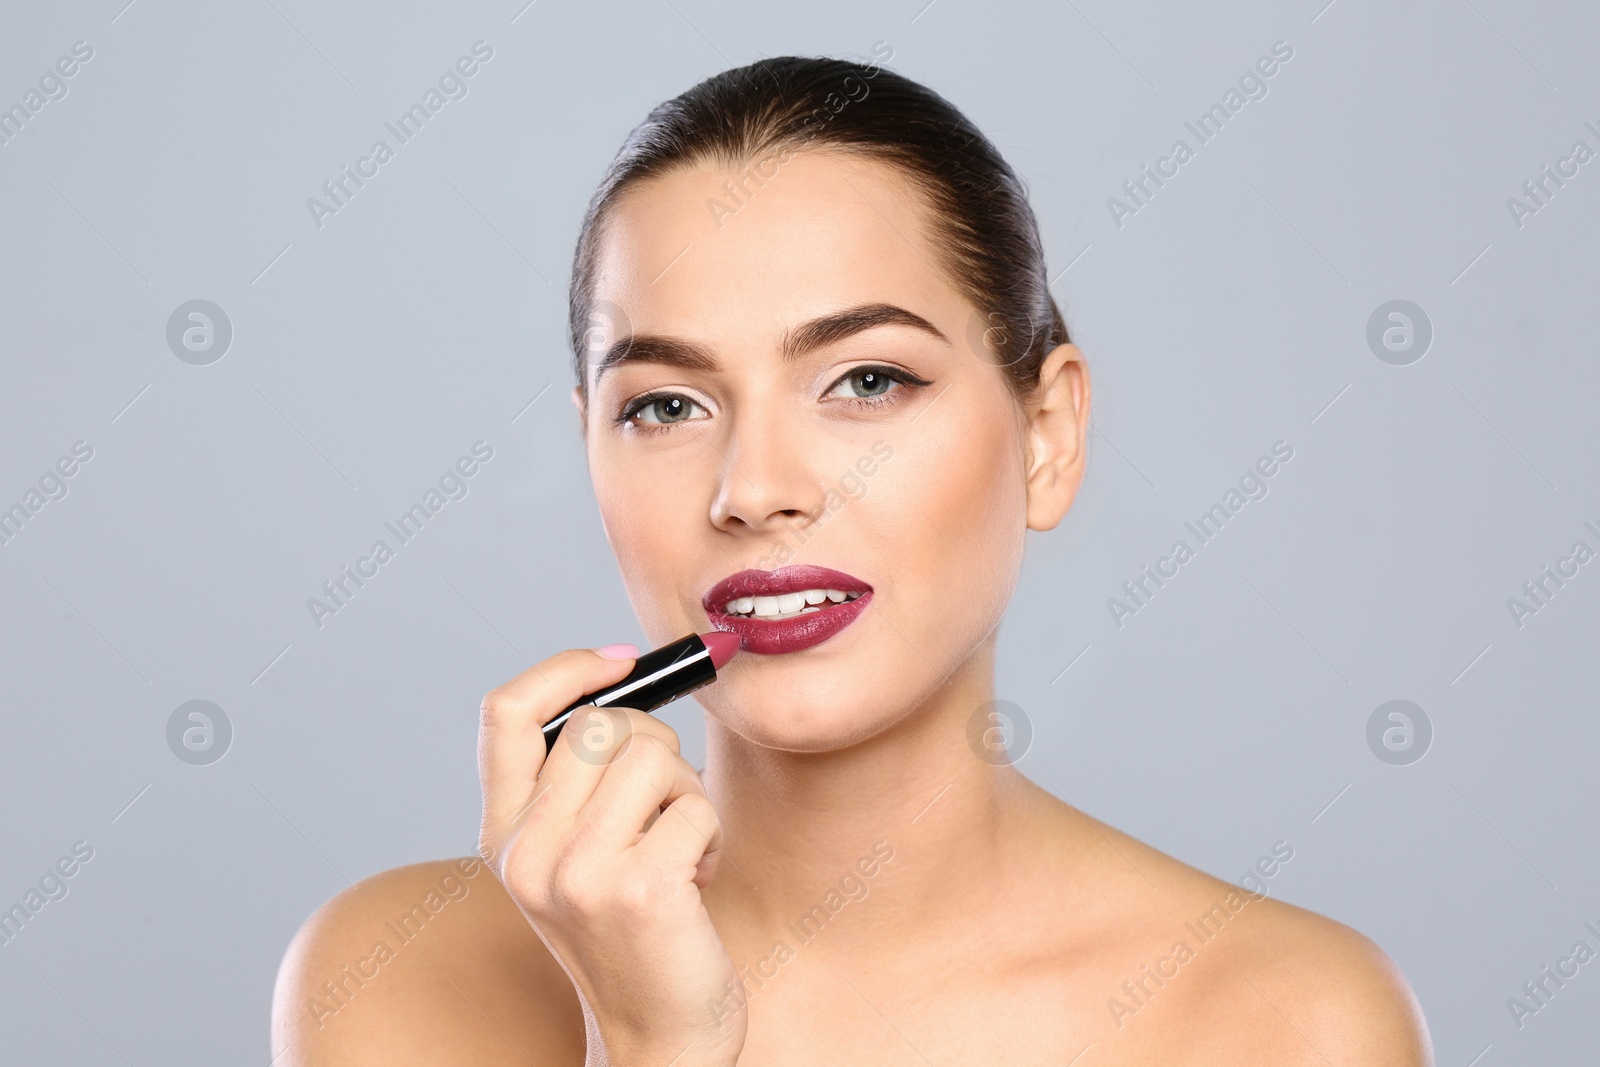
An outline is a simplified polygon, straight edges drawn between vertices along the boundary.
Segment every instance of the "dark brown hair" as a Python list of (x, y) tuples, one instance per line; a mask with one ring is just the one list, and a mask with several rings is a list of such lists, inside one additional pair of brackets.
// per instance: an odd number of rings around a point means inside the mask
[(748, 180), (762, 182), (761, 163), (787, 160), (793, 152), (809, 148), (842, 151), (893, 164), (926, 196), (934, 223), (934, 242), (943, 270), (979, 313), (968, 330), (967, 344), (1000, 366), (1018, 397), (1029, 397), (1036, 390), (1040, 365), (1051, 349), (1069, 340), (1064, 320), (1049, 290), (1043, 247), (1024, 185), (991, 142), (963, 114), (935, 91), (875, 64), (793, 56), (768, 58), (713, 76), (657, 107), (632, 131), (605, 172), (588, 207), (578, 239), (569, 297), (569, 326), (579, 387), (585, 387), (586, 337), (596, 319), (592, 267), (609, 208), (629, 185), (710, 159), (742, 169), (754, 159), (757, 173)]

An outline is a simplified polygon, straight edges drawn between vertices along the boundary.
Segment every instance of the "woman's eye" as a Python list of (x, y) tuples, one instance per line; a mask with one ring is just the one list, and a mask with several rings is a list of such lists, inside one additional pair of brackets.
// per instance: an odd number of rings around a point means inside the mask
[(856, 368), (837, 381), (828, 395), (841, 395), (845, 398), (872, 399), (902, 390), (908, 385), (924, 385), (929, 384), (906, 373), (883, 367), (869, 367)]
[(624, 415), (624, 420), (649, 425), (664, 425), (693, 420), (696, 411), (703, 411), (700, 405), (685, 397), (674, 395), (641, 398), (630, 405)]
[(855, 395), (859, 397), (868, 397), (880, 395), (888, 391), (893, 382), (888, 376), (880, 372), (870, 370), (853, 373), (847, 377), (846, 381)]

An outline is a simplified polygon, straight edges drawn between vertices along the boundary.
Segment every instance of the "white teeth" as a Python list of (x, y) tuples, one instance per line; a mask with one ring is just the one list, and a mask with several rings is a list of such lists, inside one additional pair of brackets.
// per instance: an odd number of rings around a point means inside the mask
[(860, 593), (842, 591), (833, 589), (811, 589), (772, 596), (741, 597), (728, 602), (723, 609), (726, 614), (760, 618), (775, 621), (792, 618), (802, 614), (820, 611), (826, 602), (841, 603), (859, 598)]

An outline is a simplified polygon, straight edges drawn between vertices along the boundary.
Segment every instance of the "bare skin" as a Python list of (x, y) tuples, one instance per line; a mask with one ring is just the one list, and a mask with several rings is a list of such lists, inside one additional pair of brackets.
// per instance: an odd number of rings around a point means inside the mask
[[(706, 163), (625, 193), (603, 243), (596, 291), (631, 332), (688, 340), (709, 357), (692, 366), (632, 361), (595, 373), (576, 395), (600, 512), (640, 623), (656, 645), (708, 626), (700, 595), (730, 572), (802, 562), (838, 568), (872, 583), (875, 601), (847, 630), (803, 653), (738, 656), (698, 698), (707, 711), (707, 766), (691, 768), (666, 724), (636, 712), (618, 713), (602, 755), (563, 742), (546, 759), (537, 727), (578, 695), (621, 677), (631, 664), (579, 649), (558, 654), (488, 694), (480, 720), (484, 863), (450, 860), (387, 871), (334, 898), (306, 924), (286, 954), (274, 1000), (277, 1064), (876, 1064), (1432, 1064), (1425, 1023), (1406, 982), (1377, 946), (1341, 924), (1217, 880), (1095, 821), (969, 745), (969, 724), (994, 693), (996, 631), (1020, 569), (1026, 530), (1051, 530), (1068, 510), (1082, 480), (1090, 391), (1081, 352), (1063, 344), (1045, 360), (1037, 393), (1020, 400), (974, 342), (977, 313), (943, 273), (922, 199), (895, 169), (874, 162), (802, 151), (729, 218), (705, 210), (735, 173)], [(938, 333), (895, 322), (836, 337), (792, 360), (781, 354), (790, 330), (821, 315), (872, 304), (909, 309)], [(856, 497), (828, 496), (879, 441), (893, 447)], [(909, 375), (869, 403), (862, 367)], [(391, 924), (420, 904), (415, 935), (402, 939)]]

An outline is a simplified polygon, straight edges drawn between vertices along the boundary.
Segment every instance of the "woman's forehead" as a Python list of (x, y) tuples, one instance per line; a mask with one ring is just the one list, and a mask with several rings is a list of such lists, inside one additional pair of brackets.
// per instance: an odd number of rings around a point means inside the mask
[(621, 308), (633, 323), (655, 329), (710, 328), (733, 323), (778, 325), (810, 317), (818, 308), (852, 306), (874, 299), (898, 305), (943, 303), (954, 295), (937, 264), (926, 200), (893, 164), (833, 152), (801, 152), (779, 164), (777, 156), (739, 168), (710, 161), (676, 169), (627, 189), (614, 203), (595, 252), (592, 296)]

